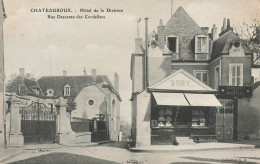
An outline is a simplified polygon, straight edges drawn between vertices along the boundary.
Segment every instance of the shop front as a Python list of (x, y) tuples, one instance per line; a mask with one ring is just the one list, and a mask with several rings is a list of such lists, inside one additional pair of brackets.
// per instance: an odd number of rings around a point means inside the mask
[(180, 70), (176, 72), (147, 88), (147, 89), (134, 94), (132, 98), (132, 136), (136, 146), (159, 145), (172, 145), (176, 140), (185, 138), (192, 141), (201, 138), (206, 137), (210, 138), (212, 137), (216, 139), (216, 117), (217, 109), (222, 106), (218, 99), (214, 96), (218, 92), (211, 88), (190, 74), (183, 70)]
[(221, 105), (213, 94), (180, 93), (154, 92), (153, 91), (152, 96), (151, 104), (152, 102), (151, 111), (151, 145), (172, 144), (176, 139), (176, 137), (180, 137), (197, 138), (202, 136), (210, 138), (211, 136), (215, 136), (216, 109), (215, 107), (221, 106)]

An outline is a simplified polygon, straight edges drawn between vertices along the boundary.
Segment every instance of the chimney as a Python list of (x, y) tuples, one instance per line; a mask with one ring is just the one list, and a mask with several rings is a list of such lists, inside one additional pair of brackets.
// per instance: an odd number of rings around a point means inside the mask
[(230, 19), (227, 19), (227, 29), (231, 28), (230, 27)]
[(213, 41), (217, 39), (217, 28), (215, 24), (214, 24), (211, 31), (212, 39)]
[(164, 34), (165, 30), (165, 26), (163, 25), (163, 21), (164, 20), (160, 19), (159, 26), (157, 28), (158, 40), (160, 49), (164, 49), (165, 43), (165, 38)]
[(67, 76), (67, 71), (65, 70), (63, 70), (63, 76)]
[(27, 73), (26, 76), (27, 79), (31, 79), (31, 74), (29, 73)]
[(223, 25), (221, 29), (221, 33), (225, 31), (227, 27), (226, 22), (226, 18), (224, 18), (223, 21)]
[(119, 75), (116, 73), (114, 73), (114, 87), (117, 92), (119, 92)]
[(25, 77), (25, 69), (23, 68), (19, 68), (19, 76), (23, 78)]
[(91, 70), (92, 74), (92, 84), (96, 84), (96, 69), (93, 69)]
[(140, 25), (141, 19), (140, 17), (137, 21), (137, 35), (135, 39), (135, 49), (134, 54), (143, 54), (143, 52), (141, 48), (142, 44), (143, 44), (143, 40), (140, 36)]
[(83, 75), (86, 76), (87, 74), (87, 73), (84, 66)]

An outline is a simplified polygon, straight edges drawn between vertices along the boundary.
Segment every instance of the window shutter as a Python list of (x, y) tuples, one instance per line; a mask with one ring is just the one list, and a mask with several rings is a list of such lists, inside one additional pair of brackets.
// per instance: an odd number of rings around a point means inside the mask
[(232, 74), (233, 66), (231, 65), (229, 65), (229, 86), (232, 86)]

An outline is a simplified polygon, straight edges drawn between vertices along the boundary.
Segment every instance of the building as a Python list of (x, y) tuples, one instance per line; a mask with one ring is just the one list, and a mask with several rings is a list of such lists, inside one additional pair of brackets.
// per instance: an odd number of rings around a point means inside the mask
[(236, 139), (237, 135), (238, 119), (238, 97), (222, 97), (218, 90), (219, 86), (250, 86), (252, 83), (251, 73), (252, 51), (243, 43), (230, 25), (230, 20), (224, 18), (222, 28), (218, 37), (217, 28), (214, 24), (210, 32), (208, 27), (199, 27), (183, 8), (179, 7), (171, 17), (169, 21), (164, 25), (161, 19), (156, 31), (148, 36), (148, 19), (146, 19), (146, 32), (145, 41), (138, 36), (135, 40), (135, 50), (132, 55), (131, 62), (132, 96), (132, 136), (136, 146), (166, 144), (172, 144), (176, 137), (183, 142), (190, 142), (191, 137), (195, 140), (217, 140)]
[[(68, 124), (69, 128), (64, 129), (73, 133), (71, 130), (73, 120), (81, 120), (81, 123), (77, 122), (77, 126), (91, 126), (85, 121), (101, 120), (105, 123), (104, 128), (107, 134), (109, 140), (116, 141), (118, 139), (120, 128), (120, 106), (121, 98), (119, 94), (119, 77), (117, 73), (114, 74), (114, 83), (113, 85), (106, 75), (97, 75), (95, 69), (92, 69), (92, 73), (89, 77), (86, 73), (85, 68), (82, 76), (67, 76), (66, 70), (63, 72), (63, 76), (43, 76), (36, 81), (35, 79), (31, 78), (30, 73), (25, 75), (25, 71), (22, 67), (19, 71), (19, 75), (10, 81), (6, 87), (6, 99), (8, 111), (12, 110), (13, 107), (12, 102), (19, 102), (18, 108), (21, 115), (20, 129), (26, 144), (32, 142), (37, 143), (52, 142), (57, 140), (57, 134), (60, 129), (57, 120), (60, 122), (64, 122), (64, 124)], [(76, 102), (76, 109), (72, 111), (68, 119), (66, 118), (68, 115), (59, 115), (60, 111), (57, 106), (60, 102), (61, 96), (65, 101), (72, 100)], [(76, 132), (76, 133), (89, 132), (89, 127), (83, 127), (84, 131)], [(10, 113), (9, 111), (7, 117), (9, 121), (12, 125)], [(12, 132), (12, 128), (7, 130)], [(19, 123), (13, 123), (17, 125)], [(31, 128), (33, 127), (39, 127), (37, 128)], [(71, 140), (70, 143), (74, 143)]]

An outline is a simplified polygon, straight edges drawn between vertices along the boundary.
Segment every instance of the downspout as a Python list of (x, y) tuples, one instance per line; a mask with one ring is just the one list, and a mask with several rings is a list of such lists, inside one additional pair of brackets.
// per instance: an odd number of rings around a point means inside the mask
[(144, 86), (145, 90), (149, 85), (149, 78), (148, 74), (149, 76), (148, 67), (148, 19), (150, 18), (145, 18), (145, 88)]

